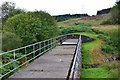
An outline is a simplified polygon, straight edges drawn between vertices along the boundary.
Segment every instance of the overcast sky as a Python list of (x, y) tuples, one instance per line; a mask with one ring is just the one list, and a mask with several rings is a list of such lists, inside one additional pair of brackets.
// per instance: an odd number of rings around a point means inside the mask
[(51, 14), (51, 15), (55, 15), (68, 14), (74, 14), (79, 13), (77, 14), (84, 13), (88, 13), (90, 15), (94, 15), (98, 12), (96, 11), (99, 10), (111, 7), (115, 4), (116, 0), (0, 0), (0, 4), (1, 6), (2, 2), (6, 1), (10, 1), (16, 3), (16, 7), (23, 9), (27, 9), (25, 10), (29, 11), (42, 10), (47, 12)]

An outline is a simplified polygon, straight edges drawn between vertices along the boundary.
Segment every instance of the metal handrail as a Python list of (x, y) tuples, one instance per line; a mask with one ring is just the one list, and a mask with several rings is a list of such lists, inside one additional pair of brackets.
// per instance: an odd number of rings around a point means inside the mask
[(67, 80), (79, 80), (80, 76), (81, 60), (81, 34), (78, 40), (76, 48), (75, 53), (73, 57), (72, 63), (70, 69), (68, 73), (70, 75), (67, 76)]
[[(55, 47), (58, 42), (57, 38), (58, 38), (61, 36), (57, 37), (46, 40), (39, 42), (29, 45), (19, 48), (9, 51), (1, 53), (0, 55), (1, 57), (7, 54), (12, 53), (13, 53), (13, 58), (14, 56), (13, 60), (8, 62), (4, 64), (1, 64), (0, 67), (1, 70), (0, 71), (4, 70), (3, 69), (3, 68), (11, 64), (14, 64), (12, 65), (13, 69), (9, 70), (5, 73), (4, 74), (1, 72), (0, 75), (1, 73), (0, 78), (1, 79), (12, 72), (14, 72), (15, 73), (17, 69), (30, 61), (33, 60), (39, 56), (43, 54), (51, 49)], [(28, 55), (33, 55), (33, 57), (31, 59), (27, 60), (23, 63), (17, 66), (17, 61), (23, 58), (27, 58), (30, 56)], [(24, 55), (18, 58), (16, 58), (17, 51), (19, 51), (20, 50), (24, 50), (24, 53), (21, 54), (25, 54)], [(29, 53), (25, 53), (27, 52), (26, 49), (30, 47), (32, 47), (32, 51), (30, 51)], [(36, 55), (34, 54), (38, 51), (40, 51), (40, 53)], [(40, 46), (36, 49), (35, 50), (35, 46), (37, 46), (38, 45)], [(41, 47), (41, 46), (43, 43), (44, 45)], [(42, 51), (40, 50), (45, 49)], [(48, 44), (46, 44), (47, 41)]]
[[(9, 69), (6, 73), (0, 73), (0, 79), (4, 78), (4, 77), (12, 72), (14, 72), (15, 73), (18, 68), (33, 60), (39, 56), (43, 54), (56, 46), (56, 44), (61, 40), (59, 39), (63, 39), (63, 41), (66, 40), (68, 35), (72, 35), (70, 34), (65, 34), (67, 35), (63, 35), (56, 37), (52, 38), (39, 42), (29, 45), (19, 48), (9, 51), (1, 53), (0, 52), (0, 57), (2, 57), (4, 55), (11, 53), (13, 54), (13, 60), (1, 65), (0, 66), (0, 71), (2, 71), (4, 67), (8, 66), (8, 65), (12, 64), (12, 68), (13, 67), (10, 71)], [(24, 50), (23, 51), (25, 52), (19, 52), (23, 54), (24, 54), (24, 55), (18, 58), (17, 59), (16, 54), (20, 51)], [(24, 59), (25, 61), (25, 62), (19, 65), (18, 63), (17, 65), (17, 61), (23, 58), (24, 58), (26, 59)], [(31, 54), (32, 56), (32, 58), (28, 59)], [(38, 46), (37, 50), (36, 48), (35, 50), (35, 46)], [(28, 48), (32, 47), (32, 50)], [(39, 50), (39, 52), (36, 56), (36, 54)], [(47, 41), (48, 44), (46, 44)], [(30, 52), (28, 51), (31, 50)], [(42, 45), (43, 43), (43, 47)]]

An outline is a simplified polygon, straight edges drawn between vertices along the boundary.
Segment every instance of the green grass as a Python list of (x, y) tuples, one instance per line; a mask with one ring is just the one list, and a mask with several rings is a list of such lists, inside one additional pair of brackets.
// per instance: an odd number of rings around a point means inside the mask
[[(93, 47), (97, 46), (98, 43), (99, 45), (100, 40), (96, 37), (98, 36), (92, 33), (85, 33), (83, 32), (79, 34), (84, 35), (91, 37), (91, 38), (95, 38), (95, 40), (91, 42), (83, 43), (82, 46), (82, 63), (85, 64), (90, 64), (91, 62), (91, 56), (90, 52)], [(77, 34), (76, 32), (75, 34)]]
[(107, 78), (108, 74), (108, 71), (102, 68), (89, 68), (87, 69), (81, 69), (81, 78)]
[(90, 52), (93, 47), (97, 46), (97, 43), (98, 45), (100, 41), (101, 40), (97, 39), (96, 40), (92, 42), (84, 43), (82, 45), (82, 63), (85, 64), (90, 64), (91, 62), (91, 56)]
[[(92, 48), (96, 46), (100, 43), (100, 39), (98, 39), (96, 34), (90, 33), (80, 33), (80, 34), (88, 36), (95, 39), (94, 41), (85, 43), (82, 44), (82, 63), (85, 64), (91, 64), (91, 60), (92, 56), (91, 58), (91, 52), (90, 52)], [(108, 71), (106, 69), (102, 68), (90, 68), (86, 69), (82, 68), (81, 71), (81, 78), (107, 78), (108, 76)]]

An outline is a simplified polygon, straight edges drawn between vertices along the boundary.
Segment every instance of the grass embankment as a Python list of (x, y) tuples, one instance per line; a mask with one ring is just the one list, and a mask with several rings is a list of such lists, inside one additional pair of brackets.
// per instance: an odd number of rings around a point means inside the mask
[[(105, 58), (100, 56), (102, 55), (103, 57), (103, 54), (99, 52), (99, 55), (98, 53), (97, 55), (98, 52), (96, 51), (96, 47), (101, 45), (101, 40), (97, 38), (97, 35), (89, 33), (81, 33), (84, 35), (88, 36), (92, 38), (95, 38), (95, 40), (91, 42), (85, 43), (82, 44), (82, 64), (93, 64), (97, 63), (95, 64), (101, 63), (101, 59)], [(109, 72), (105, 69), (103, 68), (98, 68), (100, 67), (96, 68), (86, 68), (88, 69), (82, 68), (81, 71), (81, 78), (107, 78)], [(99, 47), (97, 50), (98, 50), (101, 48)]]
[(106, 58), (105, 57), (100, 49), (101, 44), (101, 40), (97, 38), (97, 35), (89, 33), (83, 33), (81, 34), (86, 35), (88, 36), (96, 39), (96, 40), (91, 42), (85, 43), (82, 44), (82, 63), (85, 64), (97, 64), (101, 63), (101, 65), (95, 68), (86, 68), (88, 69), (82, 68), (81, 71), (81, 78), (117, 78), (118, 76), (118, 69), (120, 66), (120, 65), (117, 64), (117, 62), (105, 63), (103, 63), (102, 59)]
[(85, 64), (91, 64), (92, 63), (92, 59), (91, 56), (92, 58), (91, 53), (91, 49), (99, 44), (100, 40), (96, 38), (96, 35), (91, 33), (80, 33), (83, 35), (90, 36), (88, 37), (95, 38), (95, 40), (91, 42), (83, 43), (82, 46), (82, 63)]
[(92, 33), (83, 32), (81, 33), (80, 34), (88, 36), (95, 39), (94, 41), (85, 43), (82, 44), (82, 63), (85, 64), (98, 64), (103, 62), (103, 60), (105, 57), (102, 53), (102, 52), (100, 48), (101, 44), (102, 44), (102, 40), (98, 39), (96, 34)]

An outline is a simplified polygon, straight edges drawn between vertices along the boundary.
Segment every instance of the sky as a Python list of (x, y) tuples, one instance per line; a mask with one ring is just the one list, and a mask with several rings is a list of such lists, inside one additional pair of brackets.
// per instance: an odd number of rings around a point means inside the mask
[(16, 8), (26, 9), (24, 10), (28, 11), (32, 11), (39, 10), (45, 11), (52, 15), (56, 15), (69, 14), (82, 14), (86, 13), (90, 15), (96, 15), (97, 11), (100, 10), (104, 9), (109, 8), (115, 5), (116, 0), (0, 0), (0, 4), (1, 6), (2, 2), (9, 1), (16, 3)]

